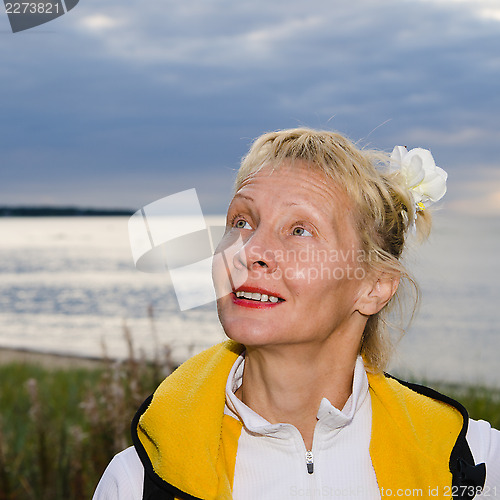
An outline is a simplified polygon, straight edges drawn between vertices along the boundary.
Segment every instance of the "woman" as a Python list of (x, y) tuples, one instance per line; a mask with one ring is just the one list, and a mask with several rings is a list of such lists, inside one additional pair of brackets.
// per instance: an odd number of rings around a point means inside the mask
[[(100, 481), (94, 499), (272, 499), (337, 497), (371, 499), (393, 496), (405, 497), (471, 498), (482, 491), (484, 496), (500, 495), (500, 433), (484, 422), (472, 422), (459, 404), (426, 388), (404, 384), (383, 374), (390, 351), (383, 320), (401, 282), (409, 278), (399, 260), (409, 232), (427, 233), (431, 224), (427, 206), (445, 193), (446, 173), (435, 166), (429, 151), (394, 148), (391, 169), (382, 169), (382, 155), (358, 150), (351, 142), (336, 133), (297, 129), (267, 134), (256, 140), (238, 172), (234, 195), (228, 210), (226, 232), (217, 250), (225, 259), (215, 259), (213, 272), (220, 321), (230, 341), (195, 356), (168, 377), (139, 410), (132, 425), (134, 446), (116, 456)], [(223, 289), (229, 275), (232, 290)]]

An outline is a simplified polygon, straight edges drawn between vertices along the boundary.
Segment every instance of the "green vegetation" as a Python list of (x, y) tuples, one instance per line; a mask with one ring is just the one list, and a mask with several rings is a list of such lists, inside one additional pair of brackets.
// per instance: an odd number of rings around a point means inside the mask
[[(129, 445), (129, 424), (137, 407), (154, 389), (165, 375), (172, 371), (173, 365), (167, 349), (163, 358), (150, 362), (135, 359), (131, 348), (129, 359), (121, 363), (106, 362), (98, 369), (73, 368), (69, 369), (48, 369), (32, 364), (10, 363), (0, 367), (0, 500), (77, 500), (90, 498), (103, 471), (114, 454)], [(468, 409), (473, 418), (487, 420), (500, 429), (500, 390), (440, 385), (436, 389), (462, 402)]]
[(453, 384), (426, 384), (431, 386), (440, 392), (460, 402), (468, 411), (470, 418), (477, 420), (487, 420), (495, 429), (500, 429), (500, 389), (495, 389), (478, 386), (461, 386)]
[(124, 362), (119, 363), (107, 361), (98, 369), (75, 368), (63, 369), (43, 368), (34, 364), (11, 363), (0, 366), (0, 500), (86, 500), (90, 499), (101, 475), (112, 457), (130, 444), (130, 422), (137, 408), (167, 374), (174, 368), (168, 350), (163, 357), (152, 362), (136, 359), (132, 355)]

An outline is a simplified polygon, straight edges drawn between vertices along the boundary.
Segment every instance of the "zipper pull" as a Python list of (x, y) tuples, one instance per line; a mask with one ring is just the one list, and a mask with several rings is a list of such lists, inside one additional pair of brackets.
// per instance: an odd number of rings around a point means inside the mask
[(307, 472), (310, 474), (312, 474), (314, 470), (313, 455), (312, 451), (306, 451), (306, 458)]

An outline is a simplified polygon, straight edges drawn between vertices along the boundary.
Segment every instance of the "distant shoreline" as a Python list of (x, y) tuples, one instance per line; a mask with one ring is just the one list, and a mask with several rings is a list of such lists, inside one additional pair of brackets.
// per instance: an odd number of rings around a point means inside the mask
[(135, 212), (130, 209), (116, 209), (94, 208), (68, 207), (50, 207), (52, 206), (27, 207), (23, 206), (15, 207), (0, 206), (0, 217), (61, 217), (116, 216), (130, 216)]
[(67, 354), (62, 354), (52, 353), (20, 348), (0, 347), (0, 365), (15, 363), (21, 363), (36, 364), (48, 368), (60, 369), (77, 368), (97, 368), (101, 367), (105, 364), (106, 360), (102, 358), (86, 356), (75, 356)]

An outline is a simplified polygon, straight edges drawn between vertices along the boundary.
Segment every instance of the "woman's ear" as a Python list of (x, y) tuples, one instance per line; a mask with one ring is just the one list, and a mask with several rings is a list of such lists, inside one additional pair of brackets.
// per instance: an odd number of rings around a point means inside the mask
[(358, 304), (357, 310), (362, 314), (366, 316), (370, 316), (379, 312), (390, 300), (396, 292), (399, 285), (400, 279), (399, 273), (395, 274), (384, 273), (377, 276), (372, 283), (368, 285), (358, 299), (357, 306)]

